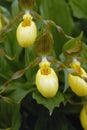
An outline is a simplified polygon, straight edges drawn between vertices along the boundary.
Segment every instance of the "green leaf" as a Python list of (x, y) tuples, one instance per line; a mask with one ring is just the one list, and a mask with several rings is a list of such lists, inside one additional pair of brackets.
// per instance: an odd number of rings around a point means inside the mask
[(9, 2), (15, 1), (13, 0), (5, 0)]
[[(68, 5), (65, 1), (66, 0), (41, 0), (40, 3), (40, 12), (42, 16), (44, 19), (48, 19), (52, 20), (58, 25), (62, 27), (65, 33), (66, 32), (68, 34), (70, 34), (72, 32), (73, 26), (74, 25), (73, 22), (70, 12)], [(57, 56), (58, 58), (59, 56), (59, 55), (61, 52), (63, 44), (66, 40), (65, 37), (61, 36), (56, 29), (53, 29), (52, 31), (54, 39), (54, 46), (55, 52)]]
[(84, 42), (82, 45), (82, 49), (83, 48), (81, 53), (82, 57), (86, 58), (87, 60), (87, 46)]
[(7, 97), (1, 96), (1, 97), (3, 100), (4, 101), (11, 104), (16, 104), (14, 101)]
[(4, 8), (6, 7), (0, 6), (0, 13), (4, 15), (5, 17), (6, 22), (7, 20), (7, 24), (9, 20), (7, 19), (10, 18), (10, 14), (8, 10), (9, 9)]
[(78, 37), (70, 39), (69, 41), (65, 43), (63, 47), (63, 51), (66, 55), (71, 56), (77, 55), (81, 52), (82, 48), (82, 44), (81, 39), (83, 35), (83, 33), (81, 33)]
[[(29, 66), (29, 64), (31, 64), (31, 62), (36, 58), (36, 56), (33, 49), (33, 46), (30, 46), (30, 47), (25, 49), (25, 67)], [(33, 81), (35, 79), (35, 75), (37, 71), (37, 67), (33, 67), (29, 69), (25, 72), (25, 74), (28, 81), (30, 81), (30, 82), (32, 81), (32, 82), (35, 82)], [(34, 64), (33, 64), (34, 65)], [(30, 65), (31, 66), (31, 65)]]
[(11, 75), (11, 69), (8, 62), (7, 61), (3, 56), (0, 56), (0, 78), (7, 79), (5, 80), (9, 79), (9, 78)]
[(18, 0), (14, 0), (12, 3), (11, 8), (12, 15), (13, 17), (17, 15), (19, 11), (19, 9)]
[[(24, 84), (20, 83), (15, 82), (11, 83), (10, 83), (7, 88), (3, 93), (3, 98), (4, 96), (10, 99), (15, 103), (19, 104), (26, 95), (34, 90), (33, 84), (31, 83), (24, 83), (26, 84), (22, 83)], [(13, 91), (12, 89), (13, 87)]]
[[(16, 37), (16, 28), (13, 29), (15, 30), (10, 31), (12, 32), (7, 33), (6, 38), (3, 43), (4, 44), (4, 48), (7, 48), (6, 51), (9, 56), (14, 57), (16, 57), (13, 59), (17, 62), (19, 62), (20, 55), (22, 51), (22, 48), (18, 45)], [(13, 39), (14, 37), (14, 41)], [(21, 64), (20, 63), (20, 65), (21, 65)]]
[(45, 98), (42, 96), (41, 95), (38, 91), (34, 91), (36, 92), (33, 92), (33, 97), (37, 102), (39, 104), (43, 104), (41, 105), (45, 106), (49, 111), (51, 115), (55, 107), (59, 107), (61, 102), (65, 101), (64, 100), (63, 94), (60, 92), (57, 93), (55, 97), (49, 99)]
[(73, 13), (74, 16), (78, 18), (83, 18), (87, 19), (87, 1), (85, 0), (79, 0), (79, 2), (76, 0), (69, 0), (69, 3), (72, 9)]
[[(66, 4), (64, 0), (58, 1), (60, 0), (41, 0), (40, 7), (41, 15), (46, 19), (50, 19), (56, 22), (56, 24), (61, 25), (59, 26), (63, 26), (62, 27), (67, 33), (71, 32), (72, 28), (72, 24), (73, 24), (69, 9), (68, 5)], [(66, 20), (66, 14), (68, 16)]]
[(11, 128), (13, 130), (19, 130), (21, 123), (20, 109), (20, 105), (15, 105), (9, 104), (5, 102), (2, 100), (0, 100), (0, 129), (4, 129), (9, 128), (10, 129)]
[(11, 126), (12, 130), (19, 130), (21, 123), (21, 118), (20, 111), (20, 107), (18, 105), (18, 108), (14, 110), (14, 114), (12, 118), (12, 128)]

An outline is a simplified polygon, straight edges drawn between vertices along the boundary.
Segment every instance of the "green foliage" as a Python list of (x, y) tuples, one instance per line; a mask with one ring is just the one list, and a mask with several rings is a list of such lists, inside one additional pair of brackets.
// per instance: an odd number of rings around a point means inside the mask
[(62, 94), (63, 93), (58, 92), (56, 96), (51, 99), (47, 99), (43, 97), (42, 97), (37, 91), (33, 93), (33, 98), (37, 100), (37, 103), (44, 105), (47, 109), (48, 107), (48, 109), (50, 113), (50, 115), (51, 115), (55, 107), (59, 107), (61, 102), (65, 101), (64, 100), (64, 98)]
[[(72, 31), (74, 25), (70, 12), (69, 8), (65, 2), (65, 0), (57, 1), (59, 0), (41, 0), (40, 3), (40, 8), (41, 16), (42, 14), (43, 18), (48, 19), (50, 19), (56, 22), (56, 24), (60, 25), (64, 30), (66, 33), (70, 34)], [(54, 45), (55, 51), (55, 52), (57, 56), (58, 57), (61, 52), (63, 45), (64, 41), (65, 43), (65, 38), (61, 36), (61, 35), (56, 32), (56, 29), (53, 29), (54, 42), (55, 46)]]
[(0, 100), (0, 118), (1, 116), (0, 121), (0, 129), (7, 129), (8, 128), (13, 130), (17, 129), (15, 130), (19, 130), (21, 123), (20, 109), (20, 105), (7, 104), (6, 102), (3, 102), (3, 100)]
[[(86, 97), (79, 97), (73, 93), (69, 87), (68, 80), (68, 70), (70, 69), (70, 65), (74, 58), (81, 62), (84, 69), (87, 70), (87, 47), (86, 43), (87, 41), (86, 34), (83, 29), (80, 25), (84, 25), (83, 20), (87, 19), (87, 0), (80, 0), (79, 2), (75, 0), (35, 0), (37, 1), (31, 0), (0, 0), (0, 20), (2, 24), (2, 28), (0, 31), (0, 130), (30, 130), (28, 129), (37, 130), (68, 130), (82, 130), (82, 128), (79, 119), (79, 114), (82, 106), (85, 101), (86, 104), (87, 100)], [(46, 56), (48, 60), (51, 64), (51, 66), (55, 71), (59, 79), (59, 89), (55, 97), (51, 98), (45, 98), (40, 94), (36, 88), (35, 78), (39, 67), (39, 63), (41, 62), (43, 56)], [(30, 14), (32, 15), (37, 27), (37, 32), (38, 34), (35, 43), (29, 47), (25, 49), (19, 46), (16, 38), (16, 31), (19, 24), (26, 9), (29, 10)]]
[(20, 104), (20, 103), (22, 100), (26, 95), (34, 90), (34, 86), (33, 88), (32, 83), (28, 83), (24, 84), (20, 83), (22, 84), (18, 83), (11, 83), (13, 84), (9, 84), (6, 90), (2, 93), (5, 95), (1, 98), (6, 97), (7, 97), (12, 100), (12, 102), (16, 104)]
[(79, 56), (80, 51), (81, 53), (82, 48), (81, 37), (82, 39), (82, 34), (81, 32), (80, 36), (79, 36), (75, 38), (70, 39), (69, 41), (64, 44), (63, 49), (63, 53), (64, 53), (69, 56), (70, 56), (74, 57), (72, 56), (76, 57), (78, 54)]
[[(39, 117), (39, 118), (36, 125), (35, 130), (42, 130), (40, 129), (46, 130), (51, 129), (49, 130), (54, 130), (55, 127), (55, 130), (61, 130), (59, 129), (63, 130), (67, 130), (71, 129), (72, 130), (76, 130), (65, 116), (61, 113), (57, 113), (57, 115), (55, 114), (51, 116), (53, 117), (49, 117), (44, 115)], [(43, 123), (44, 121), (44, 125), (43, 127)]]
[(69, 0), (69, 3), (73, 12), (73, 15), (78, 18), (83, 18), (87, 19), (87, 7), (86, 4), (87, 6), (87, 1), (85, 0), (79, 0), (79, 2), (75, 0)]

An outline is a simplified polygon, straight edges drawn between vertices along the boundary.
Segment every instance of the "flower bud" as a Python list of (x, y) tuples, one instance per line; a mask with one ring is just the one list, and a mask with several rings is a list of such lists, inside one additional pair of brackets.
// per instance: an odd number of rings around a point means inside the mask
[(52, 68), (50, 67), (50, 63), (46, 60), (42, 60), (40, 64), (39, 63), (40, 69), (38, 71), (36, 75), (36, 85), (38, 90), (44, 97), (49, 98), (54, 97), (56, 94), (58, 90), (58, 85), (59, 87), (58, 82), (58, 78), (56, 74)]
[(16, 32), (17, 36), (17, 39), (20, 46), (25, 48), (31, 46), (29, 45), (33, 44), (36, 38), (37, 34), (37, 29), (35, 23), (32, 19), (32, 17), (29, 13), (25, 13), (23, 17), (23, 20), (19, 25), (17, 29), (17, 34)]
[(87, 130), (87, 105), (84, 105), (80, 113), (80, 120), (81, 124), (84, 129), (85, 130)]
[(74, 74), (69, 73), (68, 78), (69, 84), (73, 92), (79, 96), (86, 96), (87, 94), (87, 82), (84, 80), (87, 79), (87, 74), (83, 68), (81, 67), (79, 62), (76, 61), (71, 64), (71, 68), (75, 70), (74, 71), (78, 74), (76, 75), (72, 75)]

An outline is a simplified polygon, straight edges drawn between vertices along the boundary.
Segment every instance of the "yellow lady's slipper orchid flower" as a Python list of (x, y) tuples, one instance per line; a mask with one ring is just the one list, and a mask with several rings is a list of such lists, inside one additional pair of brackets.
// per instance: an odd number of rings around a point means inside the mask
[(68, 78), (69, 84), (73, 92), (79, 96), (86, 96), (87, 94), (87, 82), (84, 80), (87, 79), (87, 74), (83, 68), (81, 67), (79, 62), (77, 61), (76, 61), (71, 64), (71, 68), (75, 70), (75, 72), (79, 75), (74, 75), (70, 73), (69, 72)]
[(87, 105), (84, 105), (80, 113), (80, 118), (81, 124), (84, 129), (85, 130), (87, 130)]
[(37, 29), (35, 23), (32, 19), (32, 17), (29, 13), (25, 13), (23, 17), (23, 21), (20, 23), (17, 29), (17, 39), (20, 46), (25, 48), (31, 46), (29, 45), (33, 44), (36, 38), (37, 34)]
[(49, 98), (54, 97), (56, 94), (58, 90), (58, 78), (56, 74), (52, 68), (50, 67), (50, 63), (46, 60), (42, 60), (40, 64), (39, 63), (40, 68), (37, 73), (36, 76), (36, 85), (38, 90), (44, 97)]
[(2, 28), (2, 24), (0, 19), (0, 31)]
[(1, 30), (3, 26), (2, 23), (1, 14), (0, 16), (0, 30)]

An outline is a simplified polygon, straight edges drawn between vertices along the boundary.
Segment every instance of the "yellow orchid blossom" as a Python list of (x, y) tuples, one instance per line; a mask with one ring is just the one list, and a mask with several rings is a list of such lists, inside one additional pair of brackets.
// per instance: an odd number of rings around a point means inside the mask
[(87, 130), (87, 105), (83, 105), (83, 107), (80, 113), (80, 120), (81, 124), (84, 129), (85, 130)]
[(33, 44), (36, 38), (37, 34), (37, 29), (35, 23), (32, 19), (32, 17), (28, 12), (24, 14), (23, 19), (23, 20), (19, 25), (17, 29), (17, 33), (15, 34), (17, 34), (17, 38), (18, 42), (21, 47), (26, 47), (24, 48), (31, 46), (29, 45)]
[(1, 13), (0, 15), (0, 30), (1, 30), (3, 26), (2, 22)]
[(84, 69), (83, 69), (78, 61), (74, 61), (71, 65), (71, 68), (75, 70), (74, 71), (79, 75), (74, 75), (70, 73), (69, 72), (68, 78), (69, 84), (73, 92), (79, 96), (86, 96), (87, 94), (87, 82), (83, 79), (86, 79), (87, 78), (87, 74)]
[(58, 78), (56, 74), (52, 68), (50, 66), (50, 62), (49, 62), (45, 59), (46, 60), (42, 60), (40, 64), (39, 63), (40, 68), (37, 73), (36, 76), (36, 85), (38, 90), (44, 97), (49, 98), (54, 97), (56, 94), (58, 90), (58, 85), (59, 87), (58, 82)]
[(2, 23), (0, 19), (0, 31), (2, 28)]

